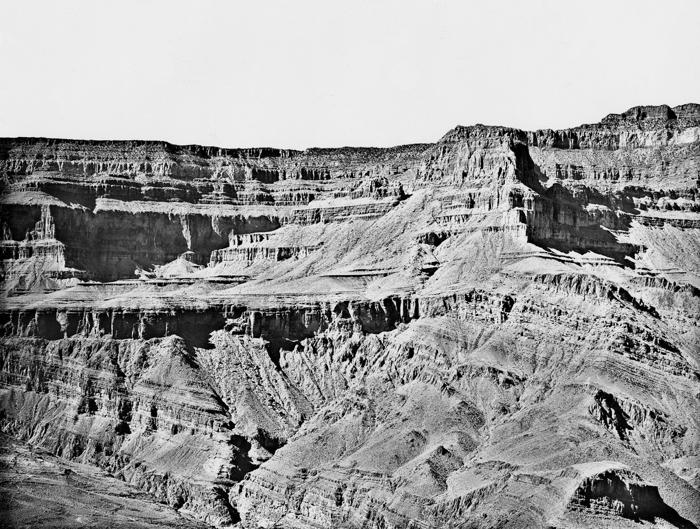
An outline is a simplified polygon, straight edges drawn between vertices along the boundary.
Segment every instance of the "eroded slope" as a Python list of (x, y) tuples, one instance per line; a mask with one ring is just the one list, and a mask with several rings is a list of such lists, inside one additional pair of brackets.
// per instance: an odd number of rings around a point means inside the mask
[(700, 106), (642, 107), (570, 130), (529, 132), (481, 125), (455, 128), (436, 143), (384, 149), (231, 150), (150, 142), (89, 142), (9, 138), (1, 142), (3, 287), (0, 406), (3, 430), (65, 458), (99, 466), (190, 516), (217, 526), (270, 527), (634, 527), (639, 523), (691, 528), (700, 522), (698, 469), (700, 262)]

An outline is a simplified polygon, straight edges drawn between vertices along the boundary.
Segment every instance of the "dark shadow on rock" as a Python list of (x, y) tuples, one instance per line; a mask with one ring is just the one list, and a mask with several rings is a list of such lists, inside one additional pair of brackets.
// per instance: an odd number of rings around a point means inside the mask
[(531, 235), (531, 241), (541, 246), (551, 248), (564, 253), (575, 252), (582, 254), (593, 252), (612, 259), (623, 266), (629, 266), (628, 258), (639, 252), (641, 248), (636, 245), (618, 242), (612, 231), (625, 231), (629, 229), (631, 222), (630, 216), (617, 214), (618, 204), (610, 202), (601, 204), (610, 210), (609, 214), (590, 213), (583, 208), (584, 197), (577, 198), (570, 190), (557, 183), (548, 188), (541, 196), (544, 201), (543, 207), (551, 216), (551, 236), (544, 237), (535, 231)]

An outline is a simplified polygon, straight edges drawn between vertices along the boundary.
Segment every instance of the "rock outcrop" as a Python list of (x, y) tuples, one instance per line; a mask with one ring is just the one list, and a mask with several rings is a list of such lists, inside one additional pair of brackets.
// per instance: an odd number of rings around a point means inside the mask
[(73, 465), (92, 465), (167, 506), (162, 519), (221, 527), (435, 528), (444, 527), (633, 527), (639, 522), (668, 528), (700, 525), (700, 364), (700, 105), (637, 107), (573, 129), (530, 131), (480, 125), (455, 128), (435, 143), (399, 147), (290, 150), (176, 146), (161, 142), (107, 142), (24, 138), (0, 140), (2, 288), (0, 312), (0, 429), (17, 440)]

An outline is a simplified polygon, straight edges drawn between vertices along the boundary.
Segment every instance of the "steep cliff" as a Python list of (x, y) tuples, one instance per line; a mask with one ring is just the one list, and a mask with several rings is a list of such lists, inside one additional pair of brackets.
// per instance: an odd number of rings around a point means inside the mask
[(416, 528), (421, 527), (635, 527), (638, 522), (669, 528), (700, 525), (700, 319), (700, 104), (636, 108), (575, 129), (530, 131), (480, 125), (454, 128), (436, 143), (381, 149), (224, 149), (153, 142), (102, 142), (25, 138), (0, 140), (3, 299), (0, 311), (0, 427), (15, 438), (72, 462), (96, 466), (192, 519), (215, 526)]

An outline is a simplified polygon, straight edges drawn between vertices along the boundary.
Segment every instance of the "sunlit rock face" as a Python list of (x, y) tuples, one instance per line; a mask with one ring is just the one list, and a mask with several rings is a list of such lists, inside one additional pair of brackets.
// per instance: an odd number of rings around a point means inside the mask
[(375, 528), (510, 527), (695, 527), (700, 524), (700, 195), (700, 105), (636, 107), (593, 124), (560, 131), (528, 131), (481, 125), (455, 128), (435, 143), (380, 149), (224, 149), (153, 142), (103, 142), (25, 138), (0, 140), (2, 289), (0, 312), (0, 427), (17, 441), (84, 469), (94, 467), (169, 508), (162, 518), (221, 527)]

